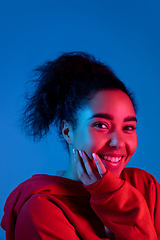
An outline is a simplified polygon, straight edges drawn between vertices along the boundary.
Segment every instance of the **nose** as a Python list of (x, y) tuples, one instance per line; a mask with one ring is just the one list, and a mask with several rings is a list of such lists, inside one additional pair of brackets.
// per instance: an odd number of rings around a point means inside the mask
[(109, 146), (112, 147), (116, 148), (117, 149), (123, 147), (125, 144), (124, 140), (122, 136), (119, 135), (121, 134), (113, 133), (111, 136), (110, 140), (109, 141)]

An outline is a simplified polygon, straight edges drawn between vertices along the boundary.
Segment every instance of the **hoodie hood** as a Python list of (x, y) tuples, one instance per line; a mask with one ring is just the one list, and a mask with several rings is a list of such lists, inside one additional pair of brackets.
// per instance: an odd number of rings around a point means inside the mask
[(79, 196), (90, 197), (90, 195), (86, 189), (84, 188), (82, 183), (65, 178), (62, 177), (45, 175), (41, 174), (42, 175), (34, 175), (29, 179), (20, 184), (18, 187), (13, 190), (7, 199), (4, 208), (4, 214), (1, 222), (1, 226), (6, 232), (6, 240), (15, 240), (14, 236), (16, 220), (21, 209), (24, 203), (34, 194), (41, 193), (45, 193), (53, 195), (63, 195), (74, 196), (78, 197)]

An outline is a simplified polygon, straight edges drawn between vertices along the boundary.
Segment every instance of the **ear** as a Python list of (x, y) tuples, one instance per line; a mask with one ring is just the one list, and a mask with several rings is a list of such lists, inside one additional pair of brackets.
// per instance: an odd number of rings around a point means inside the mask
[(62, 122), (62, 132), (63, 136), (67, 143), (71, 145), (72, 143), (72, 131), (73, 133), (71, 125), (66, 121), (64, 119)]

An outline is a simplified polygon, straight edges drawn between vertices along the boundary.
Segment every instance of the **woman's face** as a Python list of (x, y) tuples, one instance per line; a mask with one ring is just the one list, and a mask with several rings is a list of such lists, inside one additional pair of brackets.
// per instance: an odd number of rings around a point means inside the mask
[(111, 171), (114, 175), (118, 177), (134, 153), (137, 147), (136, 120), (135, 112), (131, 101), (129, 97), (125, 93), (120, 90), (103, 90), (96, 93), (94, 97), (78, 112), (78, 119), (77, 126), (76, 130), (72, 132), (72, 148), (84, 151), (92, 160), (92, 153), (96, 153), (101, 159), (106, 169)]

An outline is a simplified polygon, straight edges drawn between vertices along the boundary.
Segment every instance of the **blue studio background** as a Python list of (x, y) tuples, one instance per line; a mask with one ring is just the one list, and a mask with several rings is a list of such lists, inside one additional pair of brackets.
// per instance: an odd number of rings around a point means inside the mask
[[(151, 173), (160, 181), (160, 173), (159, 175), (160, 161), (159, 151), (160, 125), (159, 121), (160, 117), (160, 45), (160, 0), (137, 0), (133, 1), (121, 0), (84, 0), (79, 1), (71, 0), (42, 0), (31, 0), (25, 1), (13, 0), (6, 0), (0, 2), (0, 86), (0, 125), (1, 129), (0, 148), (0, 187), (1, 191), (0, 204), (0, 218), (2, 217), (5, 200), (11, 191), (20, 183), (36, 173), (56, 174), (56, 170), (65, 170), (68, 162), (68, 156), (61, 144), (57, 139), (55, 132), (50, 135), (39, 143), (35, 143), (21, 132), (18, 121), (19, 110), (23, 105), (23, 95), (25, 90), (25, 86), (32, 69), (45, 61), (58, 56), (60, 52), (73, 51), (86, 51), (94, 55), (99, 59), (111, 66), (114, 71), (122, 81), (136, 93), (136, 99), (139, 105), (138, 120), (138, 149), (128, 166), (134, 166), (145, 170)], [(1, 228), (0, 233), (0, 240), (6, 239), (4, 232)]]

